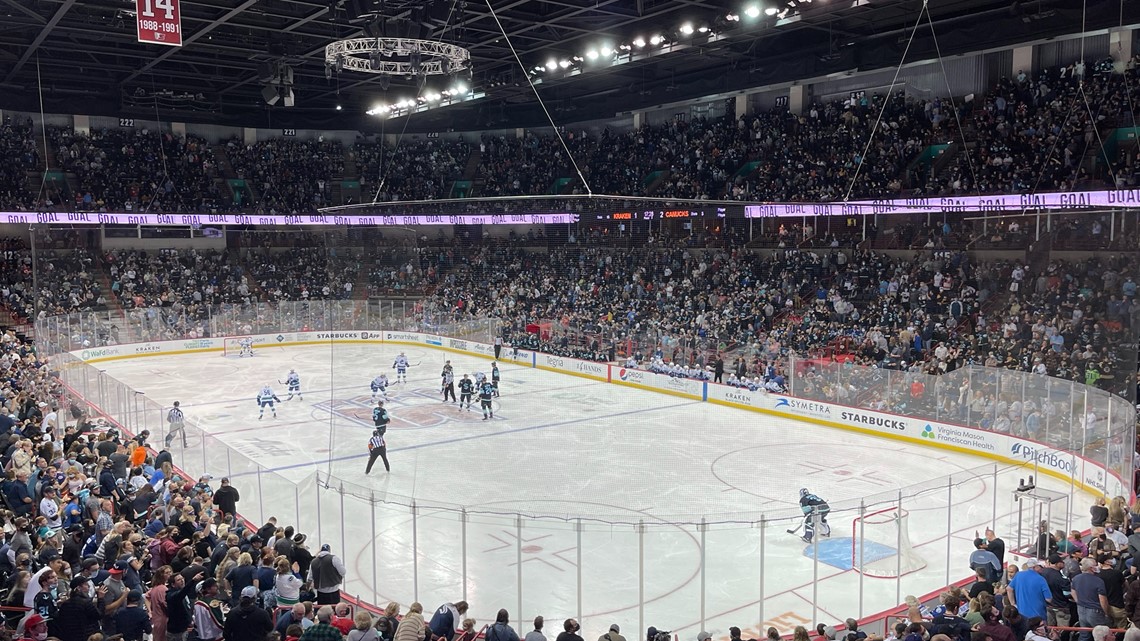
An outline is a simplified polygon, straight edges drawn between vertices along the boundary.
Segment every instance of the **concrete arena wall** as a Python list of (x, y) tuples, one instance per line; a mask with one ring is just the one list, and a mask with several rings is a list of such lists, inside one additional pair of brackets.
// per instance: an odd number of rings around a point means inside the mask
[[(523, 350), (513, 359), (510, 348), (505, 348), (502, 360), (593, 380), (727, 406), (920, 445), (963, 453), (1036, 469), (1093, 494), (1113, 496), (1123, 494), (1124, 485), (1119, 477), (1101, 463), (1030, 439), (969, 427), (835, 404), (801, 399), (792, 396), (737, 388), (698, 380), (682, 379), (624, 367)], [(254, 348), (341, 344), (390, 344), (409, 345), (484, 357), (493, 356), (493, 345), (414, 332), (378, 330), (367, 331), (289, 332), (253, 335)], [(214, 352), (223, 350), (224, 338), (206, 338), (117, 345), (71, 351), (71, 355), (88, 363), (163, 355)]]

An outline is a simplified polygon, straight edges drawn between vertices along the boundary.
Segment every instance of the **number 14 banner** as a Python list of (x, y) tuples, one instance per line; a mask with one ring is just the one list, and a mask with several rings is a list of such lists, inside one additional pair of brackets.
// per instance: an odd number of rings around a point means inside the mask
[(137, 13), (137, 37), (139, 42), (175, 46), (182, 46), (181, 20), (179, 4), (179, 0), (135, 0)]

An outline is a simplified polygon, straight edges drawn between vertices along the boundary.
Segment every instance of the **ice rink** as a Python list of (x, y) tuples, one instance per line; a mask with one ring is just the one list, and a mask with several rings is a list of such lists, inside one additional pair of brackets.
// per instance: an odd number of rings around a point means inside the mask
[[(192, 434), (185, 452), (176, 444), (175, 459), (187, 471), (230, 475), (243, 497), (238, 510), (293, 523), (299, 515), (301, 530), (332, 546), (348, 565), (346, 591), (372, 603), (423, 601), (426, 610), (466, 596), (479, 623), (488, 623), (500, 606), (510, 609), (512, 623), (543, 615), (555, 635), (563, 618), (582, 616), (583, 637), (601, 634), (616, 621), (630, 639), (640, 637), (637, 626), (653, 625), (692, 638), (702, 626), (715, 635), (773, 625), (782, 631), (871, 614), (898, 605), (900, 595), (927, 593), (969, 575), (968, 558), (975, 532), (991, 524), (1013, 547), (1012, 490), (1028, 472), (969, 456), (506, 363), (492, 422), (439, 399), (440, 370), (449, 358), (457, 376), (490, 371), (490, 360), (414, 347), (404, 350), (414, 364), (407, 384), (390, 387), (388, 407), (393, 420), (387, 435), (391, 474), (378, 462), (369, 477), (364, 475), (371, 424), (371, 378), (392, 371), (397, 345), (342, 345), (300, 347), (259, 346), (253, 358), (224, 357), (218, 353), (149, 357), (100, 363), (99, 368), (166, 407), (178, 399), (190, 423), (210, 436)], [(867, 498), (869, 510), (904, 488), (910, 540), (928, 566), (899, 580), (866, 577), (850, 569), (852, 525), (860, 498)], [(803, 486), (832, 502), (832, 535), (815, 549), (789, 533)], [(278, 418), (259, 419), (254, 397), (265, 382), (285, 399), (284, 378), (291, 367), (301, 374), (304, 398), (277, 405)], [(1088, 499), (1078, 492), (1070, 508), (1082, 524)], [(1042, 476), (1037, 485), (1069, 493), (1069, 485)], [(317, 491), (313, 473), (331, 476), (333, 490)], [(1053, 514), (1054, 527), (1064, 527), (1066, 515)], [(319, 517), (307, 508), (320, 495)], [(294, 490), (270, 478), (296, 483)]]

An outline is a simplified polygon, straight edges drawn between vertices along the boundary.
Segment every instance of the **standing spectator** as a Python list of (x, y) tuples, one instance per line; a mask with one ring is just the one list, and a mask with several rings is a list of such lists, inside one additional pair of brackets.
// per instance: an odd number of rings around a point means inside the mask
[(509, 612), (505, 609), (500, 609), (497, 614), (495, 623), (489, 627), (485, 634), (486, 641), (520, 641), (517, 634), (509, 624)]
[(1092, 527), (1096, 528), (1103, 527), (1108, 518), (1109, 513), (1104, 497), (1098, 497), (1090, 508), (1091, 522)]
[(243, 552), (238, 555), (237, 565), (231, 569), (223, 578), (226, 587), (226, 591), (230, 596), (231, 605), (237, 605), (240, 593), (247, 587), (259, 588), (256, 572), (256, 568), (253, 564), (253, 558), (249, 552)]
[(146, 593), (147, 608), (150, 614), (152, 626), (152, 641), (166, 641), (167, 623), (167, 613), (166, 596), (168, 588), (167, 583), (171, 575), (171, 569), (169, 565), (163, 565), (155, 570), (152, 576), (151, 587)]
[(523, 641), (547, 641), (547, 640), (542, 630), (544, 624), (544, 620), (542, 616), (537, 616), (534, 620), (533, 625), (534, 629), (532, 631), (527, 633)]
[(225, 613), (222, 607), (222, 602), (217, 599), (219, 591), (218, 582), (213, 578), (207, 578), (198, 585), (198, 599), (194, 602), (192, 617), (193, 625), (196, 637), (201, 641), (218, 641), (224, 637)]
[(1026, 563), (1026, 571), (1019, 572), (1010, 582), (1006, 594), (1009, 604), (1015, 606), (1022, 615), (1027, 618), (1038, 617), (1042, 619), (1047, 618), (1047, 606), (1051, 601), (1052, 594), (1045, 579), (1039, 572), (1037, 559), (1030, 558)]
[(305, 545), (306, 535), (299, 533), (293, 537), (293, 551), (290, 559), (298, 566), (300, 575), (302, 581), (307, 581), (309, 572), (314, 559), (310, 551)]
[(226, 641), (264, 641), (266, 637), (273, 629), (273, 624), (269, 614), (263, 609), (256, 606), (256, 599), (259, 591), (254, 586), (245, 586), (240, 594), (238, 607), (227, 614), (224, 629), (224, 634)]
[(424, 630), (425, 626), (422, 614), (422, 605), (418, 602), (413, 602), (409, 607), (409, 611), (400, 622), (396, 630), (394, 637), (394, 641), (422, 641), (424, 638)]
[(152, 623), (145, 609), (142, 605), (143, 595), (139, 590), (131, 590), (127, 596), (125, 607), (119, 609), (115, 614), (116, 628), (122, 636), (124, 641), (142, 641), (144, 634), (149, 634), (152, 630)]
[[(1078, 619), (1078, 625), (1083, 628), (1090, 628), (1100, 625), (1108, 625), (1110, 621), (1108, 616), (1109, 606), (1104, 582), (1096, 574), (1097, 562), (1090, 558), (1084, 558), (1080, 564), (1081, 573), (1071, 579), (1072, 587), (1071, 593), (1073, 600), (1077, 603)], [(1086, 629), (1080, 632), (1080, 641), (1089, 641), (1091, 636)]]
[(557, 636), (556, 641), (583, 641), (582, 637), (576, 633), (580, 630), (580, 626), (576, 620), (571, 618), (564, 621), (564, 631)]
[(447, 638), (447, 641), (452, 641), (454, 635), (469, 607), (467, 601), (458, 601), (454, 603), (444, 603), (434, 612), (429, 625), (434, 636)]
[(1000, 561), (994, 554), (986, 549), (986, 541), (981, 538), (976, 538), (974, 542), (976, 550), (971, 554), (969, 562), (970, 568), (976, 571), (980, 569), (985, 569), (987, 573), (987, 580), (992, 583), (996, 582), (1000, 579), (1002, 568)]
[(104, 588), (99, 588), (96, 592), (98, 601), (93, 601), (89, 595), (90, 579), (84, 576), (79, 576), (71, 579), (69, 597), (61, 602), (58, 610), (59, 616), (54, 631), (61, 641), (87, 641), (90, 635), (100, 632), (99, 624), (103, 614), (103, 596), (105, 592)]
[(221, 478), (221, 487), (214, 493), (213, 502), (225, 516), (236, 515), (236, 504), (240, 499), (240, 495), (236, 488), (231, 485), (229, 478)]
[(312, 562), (310, 568), (313, 583), (317, 593), (317, 604), (326, 605), (334, 604), (340, 602), (340, 589), (346, 573), (345, 567), (342, 560), (332, 553), (329, 544), (323, 544), (317, 556)]
[[(194, 596), (194, 585), (182, 573), (174, 573), (169, 580), (166, 597), (167, 629), (167, 641), (186, 641), (188, 631), (192, 622), (192, 611), (189, 600)], [(193, 577), (192, 581), (198, 581), (204, 574), (200, 573)]]

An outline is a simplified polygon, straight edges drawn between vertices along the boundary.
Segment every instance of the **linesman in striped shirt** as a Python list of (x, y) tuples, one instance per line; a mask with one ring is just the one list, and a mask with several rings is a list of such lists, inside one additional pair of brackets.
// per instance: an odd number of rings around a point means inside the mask
[(165, 440), (166, 449), (170, 447), (175, 438), (176, 434), (181, 434), (182, 442), (183, 447), (187, 447), (187, 443), (183, 411), (179, 407), (180, 403), (175, 401), (167, 416), (169, 427)]
[(389, 462), (386, 456), (386, 444), (384, 437), (390, 418), (387, 411), (384, 407), (384, 401), (379, 401), (376, 408), (373, 411), (373, 417), (375, 429), (368, 443), (369, 454), (369, 460), (366, 469), (366, 475), (369, 474), (377, 458), (382, 458), (386, 470), (390, 472), (390, 467)]

